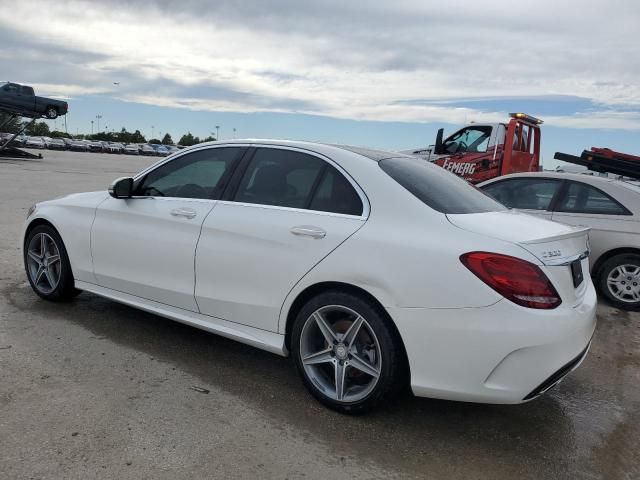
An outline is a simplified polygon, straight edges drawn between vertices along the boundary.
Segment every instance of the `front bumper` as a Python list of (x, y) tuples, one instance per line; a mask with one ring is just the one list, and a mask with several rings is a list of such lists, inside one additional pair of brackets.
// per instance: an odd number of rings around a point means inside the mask
[(562, 305), (554, 310), (536, 310), (518, 306), (504, 299), (489, 307), (453, 309), (391, 308), (387, 309), (395, 323), (404, 342), (410, 365), (412, 391), (418, 396), (484, 403), (515, 404), (530, 400), (558, 383), (566, 374), (575, 369), (586, 355), (595, 328), (597, 299), (591, 280), (581, 302), (574, 306)]

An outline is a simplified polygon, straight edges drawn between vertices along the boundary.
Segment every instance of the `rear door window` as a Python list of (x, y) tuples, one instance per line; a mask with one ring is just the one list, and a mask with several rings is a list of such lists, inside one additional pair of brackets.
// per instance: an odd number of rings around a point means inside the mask
[(295, 151), (275, 148), (258, 148), (243, 176), (234, 200), (239, 202), (266, 205), (270, 205), (303, 209), (308, 207), (314, 188), (321, 178), (328, 164), (320, 158), (307, 154)]
[(504, 180), (482, 187), (483, 190), (501, 203), (511, 208), (534, 210), (548, 210), (554, 197), (560, 188), (562, 181), (554, 179), (534, 178), (517, 178), (515, 179)]
[(407, 157), (399, 157), (382, 160), (378, 164), (387, 174), (421, 201), (433, 209), (446, 214), (464, 214), (506, 210), (504, 206), (464, 180), (440, 167), (424, 161)]
[(570, 182), (569, 187), (560, 203), (556, 209), (557, 212), (578, 213), (609, 215), (630, 215), (631, 213), (619, 203), (608, 195), (595, 187), (582, 183), (574, 182)]

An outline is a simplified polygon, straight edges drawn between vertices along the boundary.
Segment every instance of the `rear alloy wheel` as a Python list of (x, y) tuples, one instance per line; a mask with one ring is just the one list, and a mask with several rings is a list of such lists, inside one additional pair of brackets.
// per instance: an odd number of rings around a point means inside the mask
[(62, 241), (55, 229), (47, 225), (39, 225), (29, 232), (25, 241), (24, 254), (24, 263), (29, 282), (33, 290), (42, 298), (54, 301), (67, 300), (77, 295), (80, 291), (75, 289), (73, 276), (66, 250)]
[(48, 119), (53, 119), (57, 118), (58, 114), (57, 110), (55, 107), (49, 106), (51, 107), (47, 107), (45, 114)]
[(598, 281), (601, 292), (605, 295), (612, 305), (618, 308), (630, 310), (635, 310), (640, 308), (640, 255), (634, 254), (621, 254), (613, 257), (606, 261), (600, 269)]
[(403, 376), (398, 374), (400, 355), (394, 333), (387, 325), (387, 320), (373, 304), (356, 296), (344, 293), (332, 292), (319, 295), (307, 303), (298, 314), (294, 326), (292, 340), (293, 354), (298, 370), (311, 393), (324, 404), (343, 413), (359, 413), (369, 409), (395, 389), (398, 382)]

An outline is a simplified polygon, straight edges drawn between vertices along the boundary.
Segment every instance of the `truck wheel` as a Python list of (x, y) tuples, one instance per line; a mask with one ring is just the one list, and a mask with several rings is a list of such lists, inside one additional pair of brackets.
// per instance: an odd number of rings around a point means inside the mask
[(598, 273), (597, 283), (601, 292), (609, 301), (615, 307), (626, 310), (636, 310), (640, 309), (640, 255), (636, 254), (620, 254), (609, 259), (603, 264)]
[(57, 118), (58, 114), (57, 110), (55, 107), (51, 106), (48, 106), (45, 112), (46, 117), (50, 119), (54, 119)]

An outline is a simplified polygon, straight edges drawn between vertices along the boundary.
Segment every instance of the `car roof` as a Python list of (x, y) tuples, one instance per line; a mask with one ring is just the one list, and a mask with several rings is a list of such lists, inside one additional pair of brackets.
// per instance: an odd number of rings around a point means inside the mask
[(502, 176), (479, 183), (480, 186), (485, 185), (499, 181), (514, 178), (552, 178), (572, 180), (596, 185), (614, 182), (625, 182), (616, 178), (602, 177), (595, 175), (563, 172), (544, 171), (540, 172), (531, 172), (515, 173)]
[(251, 138), (249, 139), (239, 139), (209, 142), (200, 143), (196, 146), (201, 147), (211, 145), (220, 145), (224, 144), (229, 145), (254, 145), (279, 146), (295, 148), (314, 151), (318, 153), (324, 153), (330, 155), (331, 150), (338, 150), (351, 152), (374, 161), (378, 162), (385, 159), (402, 157), (416, 159), (415, 156), (408, 155), (401, 153), (355, 146), (316, 142), (291, 140), (269, 139), (259, 139)]

